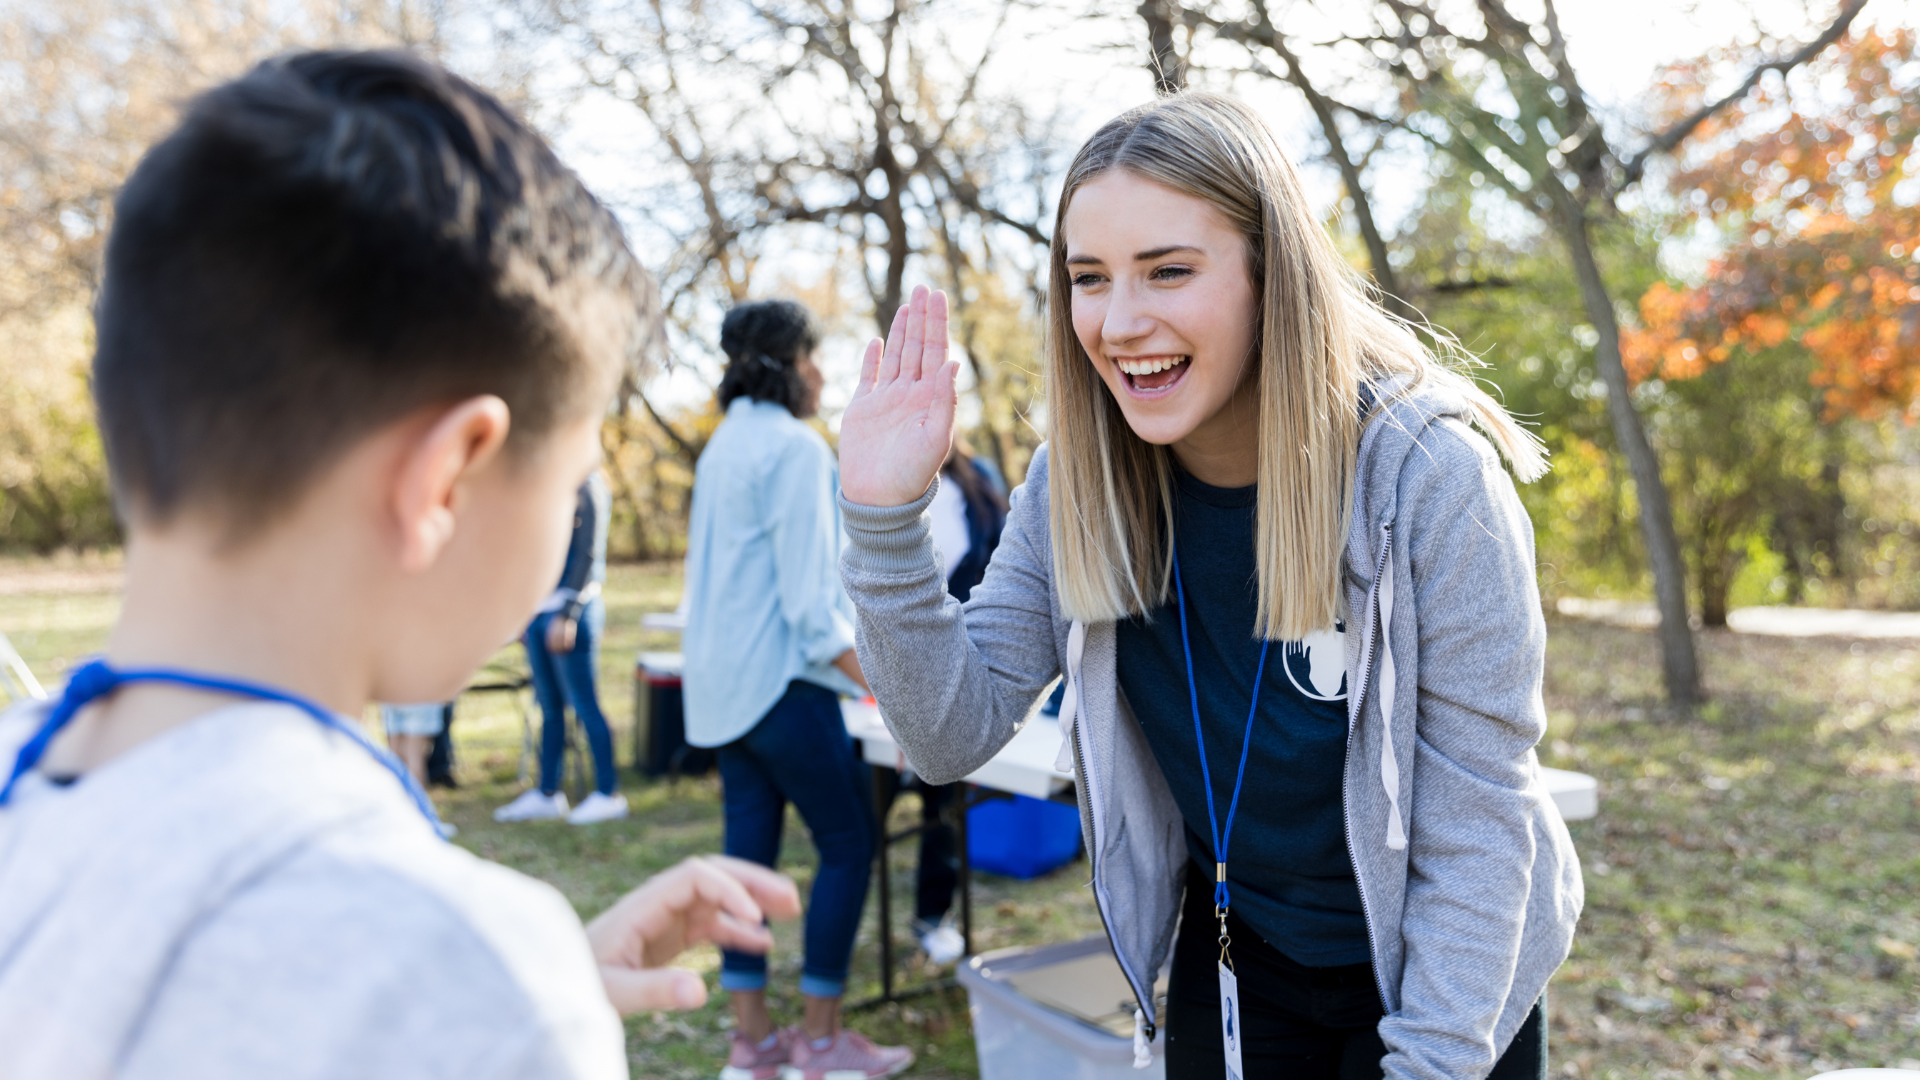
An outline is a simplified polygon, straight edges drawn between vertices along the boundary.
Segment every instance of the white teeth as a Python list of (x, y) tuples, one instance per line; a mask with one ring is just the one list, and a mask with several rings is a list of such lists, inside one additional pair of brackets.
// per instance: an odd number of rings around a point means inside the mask
[(1170, 369), (1184, 363), (1188, 358), (1184, 356), (1160, 357), (1144, 359), (1117, 359), (1116, 364), (1122, 372), (1135, 376), (1147, 375)]

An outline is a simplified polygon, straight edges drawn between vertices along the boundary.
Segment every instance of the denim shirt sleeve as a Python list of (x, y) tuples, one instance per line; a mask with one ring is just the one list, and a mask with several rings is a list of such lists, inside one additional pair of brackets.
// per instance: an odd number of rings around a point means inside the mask
[(772, 541), (780, 607), (803, 659), (814, 665), (827, 665), (854, 646), (854, 632), (843, 595), (838, 565), (841, 543), (837, 470), (828, 447), (815, 440), (797, 440), (788, 447), (765, 478), (764, 505), (769, 507), (768, 526)]

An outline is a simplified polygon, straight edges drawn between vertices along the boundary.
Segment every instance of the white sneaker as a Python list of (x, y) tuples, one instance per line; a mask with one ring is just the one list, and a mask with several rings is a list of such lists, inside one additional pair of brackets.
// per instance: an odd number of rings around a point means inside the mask
[(627, 818), (629, 811), (625, 795), (617, 794), (610, 796), (597, 792), (590, 793), (566, 818), (572, 825), (585, 825)]
[(548, 796), (536, 788), (527, 790), (510, 803), (496, 810), (494, 814), (495, 820), (501, 822), (519, 822), (556, 819), (566, 816), (568, 811), (568, 801), (564, 793), (558, 791)]
[(938, 965), (944, 965), (958, 960), (964, 952), (965, 944), (963, 937), (955, 927), (944, 922), (921, 935), (920, 944), (930, 961)]

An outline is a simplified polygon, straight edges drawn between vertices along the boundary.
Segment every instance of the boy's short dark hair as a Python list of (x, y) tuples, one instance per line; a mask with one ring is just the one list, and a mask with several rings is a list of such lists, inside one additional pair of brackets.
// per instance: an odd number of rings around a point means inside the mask
[(720, 345), (729, 360), (716, 395), (723, 411), (735, 398), (742, 397), (779, 404), (798, 415), (809, 393), (795, 366), (800, 356), (813, 352), (822, 340), (818, 325), (807, 308), (795, 301), (777, 299), (743, 303), (729, 310), (722, 323)]
[(656, 287), (631, 256), (617, 223), (543, 141), (486, 92), (423, 60), (400, 52), (306, 52), (272, 60), (192, 101), (179, 128), (148, 152), (119, 194), (99, 301), (93, 390), (121, 512), (159, 523), (188, 506), (224, 515), (235, 528), (287, 507), (316, 475), (370, 431), (425, 405), (491, 392), (511, 410), (510, 446), (518, 448), (598, 405), (621, 367), (640, 358), (658, 335)]

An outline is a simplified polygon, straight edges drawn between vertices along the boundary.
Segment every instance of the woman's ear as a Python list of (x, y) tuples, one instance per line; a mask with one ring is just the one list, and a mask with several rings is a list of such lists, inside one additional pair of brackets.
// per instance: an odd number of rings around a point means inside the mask
[(416, 574), (432, 566), (456, 531), (455, 501), (462, 482), (492, 462), (503, 448), (510, 426), (510, 411), (501, 397), (482, 395), (463, 400), (439, 413), (430, 424), (407, 444), (392, 491), (392, 507), (398, 525), (400, 569)]

